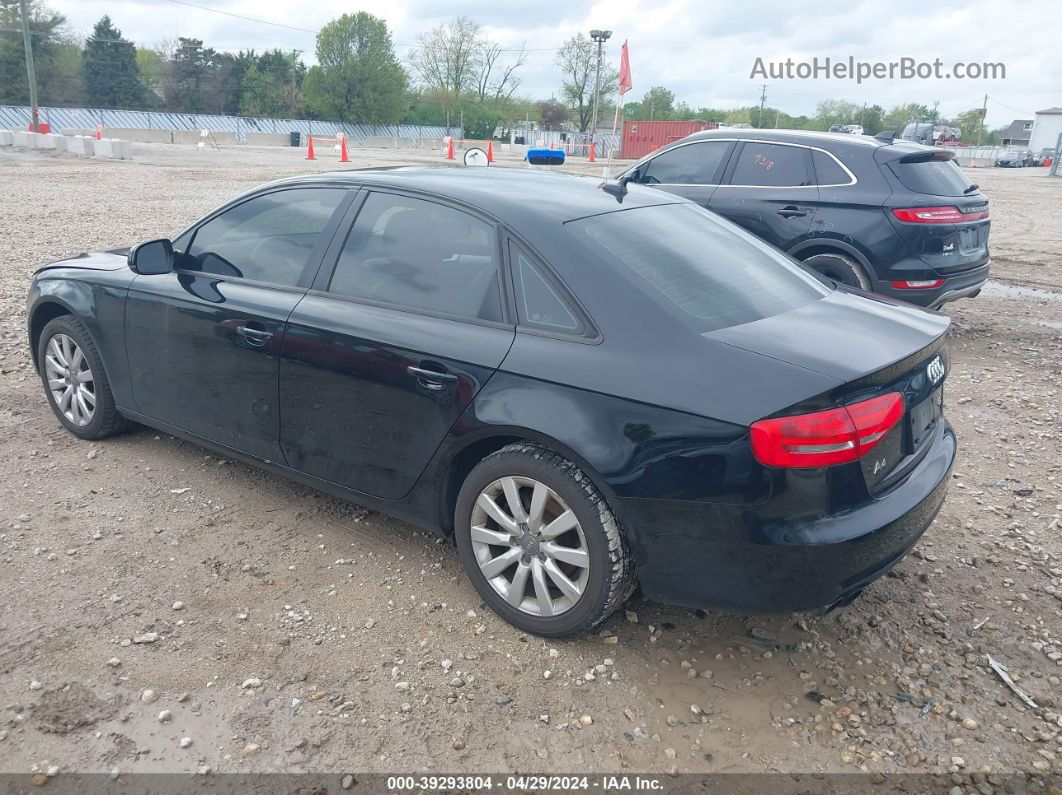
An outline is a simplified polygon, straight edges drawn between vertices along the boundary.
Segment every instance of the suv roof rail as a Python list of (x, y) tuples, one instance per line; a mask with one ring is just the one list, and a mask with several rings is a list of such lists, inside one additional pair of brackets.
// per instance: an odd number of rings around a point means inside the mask
[(875, 140), (881, 141), (886, 144), (891, 144), (895, 141), (896, 133), (894, 130), (885, 130), (878, 133), (874, 136)]

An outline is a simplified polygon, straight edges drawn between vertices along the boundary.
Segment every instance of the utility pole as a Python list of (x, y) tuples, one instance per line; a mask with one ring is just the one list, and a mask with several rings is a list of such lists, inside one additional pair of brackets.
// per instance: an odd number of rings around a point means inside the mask
[(31, 37), (26, 0), (20, 0), (21, 25), (24, 41), (26, 63), (32, 119), (31, 127), (33, 132), (39, 132), (39, 117), (36, 78), (33, 58)]
[(978, 128), (978, 131), (976, 145), (980, 147), (982, 133), (985, 127), (985, 122), (987, 110), (987, 103), (988, 97), (987, 93), (984, 97), (981, 113), (981, 123)]
[(765, 106), (767, 84), (761, 84), (761, 99), (759, 112), (759, 116), (758, 127), (762, 128), (764, 106)]
[(650, 121), (654, 120), (655, 102), (655, 94), (651, 93), (650, 94), (651, 107), (650, 110)]
[(608, 40), (612, 34), (612, 31), (595, 29), (590, 31), (591, 39), (597, 43), (595, 88), (593, 101), (592, 120), (590, 132), (591, 138), (591, 146), (594, 146), (594, 139), (596, 131), (599, 109), (602, 52), (604, 42)]

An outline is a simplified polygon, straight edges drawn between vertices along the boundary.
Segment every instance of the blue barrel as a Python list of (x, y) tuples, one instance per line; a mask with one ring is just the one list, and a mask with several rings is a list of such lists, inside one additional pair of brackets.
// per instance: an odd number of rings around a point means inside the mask
[(533, 165), (562, 165), (565, 161), (565, 154), (563, 150), (548, 149), (543, 148), (539, 149), (529, 149), (525, 157), (528, 162)]

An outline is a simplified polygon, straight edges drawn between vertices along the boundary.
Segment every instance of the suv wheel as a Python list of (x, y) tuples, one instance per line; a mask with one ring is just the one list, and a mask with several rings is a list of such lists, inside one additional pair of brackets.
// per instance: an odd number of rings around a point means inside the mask
[(804, 264), (816, 271), (840, 283), (853, 287), (865, 290), (871, 290), (871, 283), (862, 267), (853, 259), (843, 254), (831, 253), (822, 253), (813, 255), (803, 260)]
[(456, 546), (467, 575), (488, 606), (519, 629), (546, 637), (562, 637), (586, 632), (604, 621), (634, 590), (634, 573), (625, 539), (607, 503), (583, 472), (571, 462), (537, 445), (518, 443), (505, 447), (482, 460), (467, 477), (459, 493), (455, 513)]
[(117, 410), (98, 350), (90, 334), (77, 319), (69, 315), (63, 315), (52, 320), (43, 328), (38, 346), (38, 359), (40, 374), (50, 406), (63, 426), (73, 434), (83, 439), (100, 439), (126, 430), (131, 424)]

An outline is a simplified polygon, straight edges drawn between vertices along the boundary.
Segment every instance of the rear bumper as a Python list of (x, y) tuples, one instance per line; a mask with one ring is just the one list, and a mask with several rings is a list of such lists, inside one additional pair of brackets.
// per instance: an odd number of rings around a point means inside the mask
[(763, 520), (756, 505), (725, 506), (667, 500), (619, 499), (618, 513), (627, 530), (643, 592), (653, 601), (745, 613), (766, 613), (813, 610), (840, 603), (886, 573), (903, 558), (930, 525), (943, 503), (956, 451), (955, 435), (946, 420), (940, 422), (929, 451), (900, 485), (855, 509), (796, 521)]
[(890, 279), (874, 281), (873, 288), (874, 292), (926, 307), (936, 309), (948, 302), (978, 295), (988, 278), (992, 262), (988, 261), (977, 267), (954, 274), (939, 274), (927, 270), (928, 275), (912, 276), (908, 278), (944, 278), (944, 283), (938, 287), (929, 289), (903, 289), (893, 287)]

